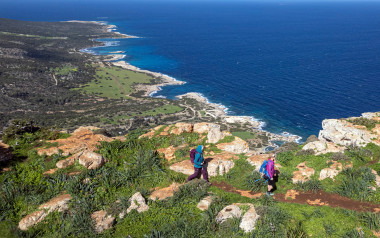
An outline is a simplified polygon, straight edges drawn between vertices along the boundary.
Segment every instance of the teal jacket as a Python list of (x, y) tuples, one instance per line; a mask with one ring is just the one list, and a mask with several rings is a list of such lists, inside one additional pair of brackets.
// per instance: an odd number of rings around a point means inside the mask
[(194, 167), (197, 168), (202, 168), (202, 163), (204, 162), (203, 151), (202, 153), (203, 147), (202, 145), (199, 145), (196, 150), (197, 150), (198, 153), (195, 154), (194, 163)]

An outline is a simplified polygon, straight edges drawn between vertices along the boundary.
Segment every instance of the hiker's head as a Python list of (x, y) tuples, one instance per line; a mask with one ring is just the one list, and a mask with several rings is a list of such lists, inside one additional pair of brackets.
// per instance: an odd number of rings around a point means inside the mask
[(197, 150), (198, 153), (203, 153), (204, 147), (203, 145), (199, 145), (196, 150)]

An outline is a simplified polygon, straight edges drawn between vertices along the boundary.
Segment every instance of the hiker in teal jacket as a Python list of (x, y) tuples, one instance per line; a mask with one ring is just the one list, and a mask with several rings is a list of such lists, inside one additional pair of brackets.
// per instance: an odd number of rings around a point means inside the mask
[(189, 181), (195, 178), (200, 178), (201, 173), (202, 174), (204, 181), (205, 179), (208, 183), (208, 176), (207, 167), (204, 162), (203, 151), (204, 153), (204, 146), (200, 145), (196, 148), (197, 152), (195, 155), (194, 162), (194, 174), (190, 175), (187, 180), (188, 181)]

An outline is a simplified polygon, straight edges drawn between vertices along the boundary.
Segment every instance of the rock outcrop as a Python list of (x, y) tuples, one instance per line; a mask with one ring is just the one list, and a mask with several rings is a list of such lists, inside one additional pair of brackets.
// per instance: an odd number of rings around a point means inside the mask
[(170, 130), (170, 134), (180, 135), (181, 134), (186, 132), (191, 133), (193, 130), (193, 125), (188, 123), (176, 123), (174, 127)]
[(97, 211), (91, 214), (91, 219), (93, 220), (94, 224), (94, 228), (97, 233), (100, 233), (112, 227), (115, 222), (115, 218), (111, 215), (108, 215), (106, 211), (102, 210), (98, 211)]
[(310, 178), (315, 172), (315, 170), (306, 166), (306, 163), (308, 162), (303, 162), (298, 165), (297, 164), (298, 171), (294, 171), (293, 173), (293, 177), (292, 179), (293, 183), (295, 183), (302, 182), (302, 183), (307, 181), (311, 179)]
[(178, 191), (179, 189), (180, 184), (174, 183), (169, 186), (169, 187), (158, 189), (151, 193), (150, 197), (148, 197), (152, 200), (161, 200), (165, 199), (174, 195), (174, 192)]
[(65, 168), (74, 164), (76, 160), (80, 159), (79, 158), (83, 153), (83, 151), (79, 152), (73, 155), (66, 159), (58, 161), (56, 164), (57, 168), (61, 168), (59, 169)]
[(319, 131), (319, 139), (328, 141), (340, 145), (348, 146), (352, 145), (357, 146), (364, 146), (371, 142), (374, 135), (372, 135), (370, 131), (366, 130), (365, 127), (360, 126), (356, 126), (349, 122), (343, 119), (326, 119), (328, 120), (323, 120), (322, 125), (323, 130)]
[[(327, 161), (327, 163), (333, 163), (328, 167), (330, 168), (325, 168), (321, 170), (319, 178), (319, 180), (323, 180), (327, 178), (330, 178), (334, 180), (334, 179), (343, 169), (343, 168), (342, 164), (336, 161)], [(352, 164), (349, 165), (344, 167), (352, 167)]]
[(157, 150), (158, 153), (163, 154), (164, 154), (164, 158), (169, 161), (175, 159), (175, 151), (176, 151), (174, 147), (172, 146), (167, 147), (169, 148), (161, 148)]
[(44, 220), (46, 216), (50, 213), (54, 211), (58, 211), (61, 212), (66, 210), (69, 208), (68, 203), (71, 199), (71, 195), (69, 194), (64, 194), (54, 198), (47, 202), (39, 206), (39, 210), (34, 212), (20, 220), (19, 225), (18, 224), (19, 229), (24, 230), (28, 230), (28, 228), (37, 224), (43, 220)]
[(338, 152), (343, 152), (345, 149), (345, 147), (336, 145), (334, 143), (323, 140), (321, 141), (317, 141), (311, 142), (305, 145), (302, 149), (303, 150), (307, 150), (311, 149), (314, 151), (316, 155), (323, 154), (331, 152), (335, 153)]
[(101, 141), (106, 141), (111, 142), (113, 139), (100, 134), (96, 134), (92, 131), (100, 128), (94, 127), (80, 127), (76, 130), (75, 130), (69, 138), (49, 141), (47, 142), (54, 143), (58, 143), (58, 146), (45, 149), (45, 148), (38, 149), (38, 154), (41, 155), (45, 154), (49, 156), (59, 153), (59, 150), (61, 150), (63, 156), (72, 155), (85, 150), (93, 151), (97, 151), (97, 147)]
[(235, 137), (234, 141), (233, 141), (229, 143), (222, 143), (217, 145), (217, 148), (222, 150), (236, 154), (246, 153), (249, 151), (249, 147), (247, 142), (238, 137)]
[(209, 124), (209, 129), (207, 137), (207, 142), (210, 143), (217, 143), (217, 142), (225, 137), (225, 134), (220, 130), (220, 126), (215, 124)]

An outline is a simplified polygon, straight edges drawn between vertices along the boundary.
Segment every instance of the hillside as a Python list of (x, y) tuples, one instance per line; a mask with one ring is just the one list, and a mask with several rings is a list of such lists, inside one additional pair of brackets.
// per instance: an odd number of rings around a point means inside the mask
[[(336, 120), (332, 119), (323, 121), (323, 128), (318, 138), (311, 136), (305, 144), (286, 143), (272, 152), (260, 154), (251, 149), (243, 139), (221, 129), (220, 125), (209, 123), (180, 123), (158, 126), (148, 131), (137, 130), (120, 137), (108, 137), (104, 130), (94, 127), (80, 127), (71, 134), (64, 134), (53, 130), (18, 122), (4, 130), (3, 141), (0, 146), (2, 152), (1, 169), (0, 227), (6, 237), (192, 237), (378, 237), (380, 230), (380, 178), (379, 113), (365, 113), (362, 117)], [(265, 195), (266, 187), (263, 180), (254, 182), (261, 177), (257, 170), (261, 163), (273, 152), (277, 153), (276, 169), (280, 172), (274, 197)], [(189, 157), (189, 149), (204, 144), (210, 184), (198, 179), (185, 183), (187, 176), (193, 172)]]

